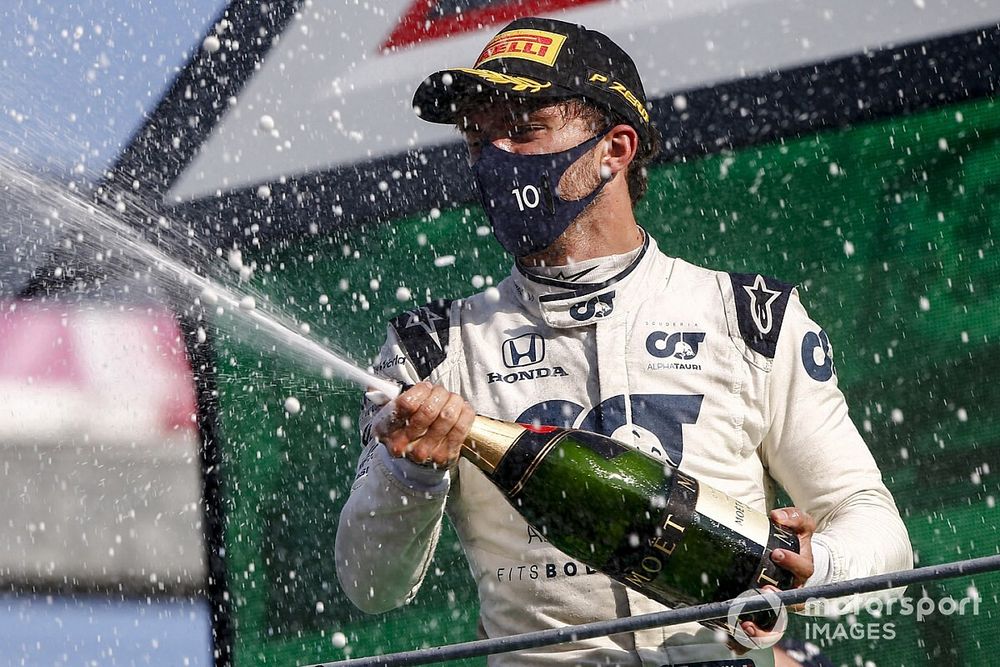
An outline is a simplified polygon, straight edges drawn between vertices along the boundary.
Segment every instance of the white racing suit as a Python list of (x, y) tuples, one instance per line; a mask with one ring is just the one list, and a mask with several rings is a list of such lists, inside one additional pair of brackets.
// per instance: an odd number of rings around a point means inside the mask
[[(464, 396), (480, 414), (504, 420), (577, 427), (606, 434), (678, 464), (683, 471), (763, 512), (773, 507), (773, 481), (785, 487), (793, 502), (819, 522), (813, 541), (817, 571), (809, 583), (825, 583), (912, 567), (912, 553), (903, 523), (873, 459), (850, 417), (838, 385), (828, 336), (806, 314), (793, 287), (758, 275), (718, 273), (663, 255), (647, 234), (644, 247), (622, 260), (601, 283), (585, 283), (529, 275), (518, 268), (495, 289), (463, 300), (430, 304), (394, 319), (375, 369), (386, 376), (410, 384), (426, 378)], [(448, 473), (391, 457), (373, 436), (371, 422), (378, 408), (366, 403), (361, 422), (364, 449), (351, 495), (341, 515), (336, 544), (337, 571), (345, 592), (361, 609), (374, 613), (395, 608), (416, 596), (434, 551), (445, 511), (457, 529), (479, 591), (481, 626), (489, 638), (664, 610), (663, 606), (567, 557), (534, 531), (481, 472), (464, 458)], [(773, 665), (772, 650), (755, 650), (737, 659), (712, 631), (696, 623), (579, 641), (532, 651), (492, 656), (490, 665)]]

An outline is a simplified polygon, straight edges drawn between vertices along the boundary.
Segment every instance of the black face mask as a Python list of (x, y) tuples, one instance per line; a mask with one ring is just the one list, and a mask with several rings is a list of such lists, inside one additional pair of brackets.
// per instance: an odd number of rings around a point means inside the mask
[(566, 151), (546, 154), (524, 155), (507, 152), (490, 144), (484, 147), (472, 169), (486, 213), (498, 241), (512, 256), (522, 257), (541, 251), (553, 243), (598, 195), (606, 183), (605, 179), (590, 193), (581, 199), (571, 201), (560, 198), (557, 191), (559, 181), (573, 163), (593, 148), (605, 136), (604, 132)]

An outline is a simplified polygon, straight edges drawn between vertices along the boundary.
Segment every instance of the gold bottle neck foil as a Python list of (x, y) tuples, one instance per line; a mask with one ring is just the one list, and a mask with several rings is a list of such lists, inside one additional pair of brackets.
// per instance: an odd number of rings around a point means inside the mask
[(515, 423), (500, 421), (477, 415), (463, 444), (462, 455), (488, 474), (493, 474), (501, 460), (516, 440), (526, 429), (520, 425)]

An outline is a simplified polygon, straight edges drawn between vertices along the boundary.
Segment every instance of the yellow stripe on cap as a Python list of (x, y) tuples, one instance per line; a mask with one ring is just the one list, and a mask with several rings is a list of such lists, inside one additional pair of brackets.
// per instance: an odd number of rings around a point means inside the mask
[(536, 93), (551, 86), (551, 82), (540, 82), (530, 78), (509, 75), (484, 69), (458, 68), (454, 68), (454, 71), (458, 71), (479, 77), (495, 85), (507, 86), (511, 87), (512, 92), (521, 92)]
[(517, 58), (539, 63), (552, 67), (567, 37), (557, 33), (537, 30), (522, 29), (503, 32), (497, 35), (489, 42), (480, 55), (474, 66), (478, 68), (484, 63), (500, 58)]

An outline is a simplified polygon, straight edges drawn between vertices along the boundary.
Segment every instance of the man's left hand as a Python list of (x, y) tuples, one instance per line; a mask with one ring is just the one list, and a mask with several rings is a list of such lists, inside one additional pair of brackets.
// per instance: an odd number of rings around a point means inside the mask
[[(796, 535), (799, 541), (800, 549), (798, 553), (785, 549), (775, 549), (771, 555), (773, 561), (794, 575), (794, 587), (801, 587), (814, 571), (814, 567), (811, 544), (811, 536), (815, 532), (816, 522), (809, 514), (795, 507), (788, 507), (771, 510), (770, 517), (773, 521)], [(750, 621), (745, 621), (739, 625), (750, 639), (759, 646), (772, 646), (781, 634), (763, 630)], [(749, 650), (731, 638), (727, 643), (730, 649), (740, 656)], [(763, 587), (777, 592), (779, 590), (771, 585)]]
[(795, 507), (788, 507), (771, 510), (770, 516), (773, 521), (791, 532), (795, 533), (799, 541), (800, 549), (798, 553), (787, 549), (775, 549), (771, 555), (772, 560), (780, 566), (794, 574), (794, 587), (801, 587), (814, 572), (814, 567), (811, 543), (811, 537), (816, 528), (816, 522), (809, 514)]

